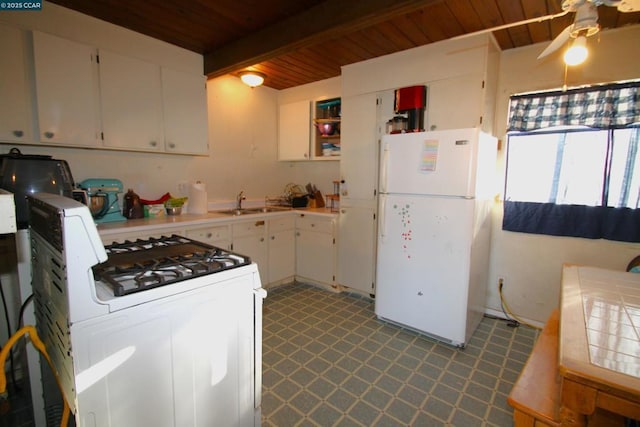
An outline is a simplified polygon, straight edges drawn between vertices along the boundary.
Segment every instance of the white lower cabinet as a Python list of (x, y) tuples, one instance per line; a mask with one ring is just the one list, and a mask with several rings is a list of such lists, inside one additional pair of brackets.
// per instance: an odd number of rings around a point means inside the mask
[(335, 223), (333, 218), (329, 218), (300, 214), (296, 219), (296, 277), (303, 281), (308, 281), (328, 285), (333, 285), (335, 278), (335, 242), (334, 227)]
[(231, 225), (232, 231), (232, 250), (237, 253), (250, 257), (258, 266), (261, 282), (264, 284), (268, 283), (268, 248), (266, 236), (266, 223), (265, 219), (253, 219), (255, 220), (236, 222)]
[(217, 226), (211, 226), (192, 229), (188, 229), (186, 232), (186, 237), (193, 240), (201, 242), (227, 250), (231, 248), (231, 237), (228, 225), (221, 225)]
[(295, 222), (295, 218), (291, 216), (285, 216), (268, 220), (268, 282), (264, 284), (272, 284), (285, 283), (288, 281), (292, 281), (295, 274), (295, 239), (294, 234)]
[(367, 293), (371, 295), (375, 293), (375, 284), (376, 240), (376, 228), (375, 207), (366, 206), (341, 206), (340, 211), (338, 230), (339, 239), (337, 253), (338, 264), (337, 269), (337, 280), (338, 284)]

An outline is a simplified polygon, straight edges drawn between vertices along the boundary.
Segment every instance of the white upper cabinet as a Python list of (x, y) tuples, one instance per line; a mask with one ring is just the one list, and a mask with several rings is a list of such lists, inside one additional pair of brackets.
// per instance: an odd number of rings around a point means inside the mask
[(26, 78), (26, 56), (24, 46), (24, 32), (16, 28), (0, 25), (0, 61), (2, 68), (0, 82), (0, 129), (0, 141), (7, 142), (19, 142), (30, 141), (32, 137), (29, 107), (30, 107), (29, 94)]
[(476, 74), (450, 78), (445, 80), (433, 81), (428, 83), (427, 130), (439, 130), (476, 127), (481, 125), (481, 118), (483, 114), (483, 73)]
[[(208, 154), (208, 120), (205, 78), (202, 74), (173, 70), (136, 57), (34, 31), (35, 96), (37, 105), (38, 140), (44, 144), (136, 151), (199, 155)], [(25, 54), (22, 46), (20, 30), (0, 27), (0, 57), (8, 64), (7, 77), (0, 75), (0, 97), (13, 102), (3, 103), (0, 121), (0, 141), (29, 142), (29, 90), (25, 80), (27, 76)]]
[(166, 68), (161, 68), (164, 121), (165, 147), (167, 152), (186, 154), (206, 154), (208, 150), (208, 122), (206, 88), (206, 81), (203, 75), (190, 74)]
[(164, 139), (162, 105), (162, 92), (160, 69), (158, 65), (115, 53), (107, 50), (100, 49), (100, 78), (101, 104), (104, 145), (110, 147), (139, 149), (146, 151), (164, 151)]
[(311, 118), (311, 102), (307, 100), (303, 101), (279, 105), (279, 111), (278, 142), (278, 160), (284, 161), (297, 160), (310, 160)]
[(35, 74), (35, 82), (37, 98), (37, 110), (39, 129), (39, 141), (48, 144), (95, 147), (101, 145), (100, 131), (96, 52), (94, 47), (86, 45), (47, 34), (33, 31)]
[(340, 167), (341, 181), (340, 197), (342, 203), (353, 199), (375, 201), (377, 184), (377, 156), (378, 151), (376, 119), (377, 115), (376, 93), (346, 97), (342, 99), (342, 109), (341, 138), (342, 142)]

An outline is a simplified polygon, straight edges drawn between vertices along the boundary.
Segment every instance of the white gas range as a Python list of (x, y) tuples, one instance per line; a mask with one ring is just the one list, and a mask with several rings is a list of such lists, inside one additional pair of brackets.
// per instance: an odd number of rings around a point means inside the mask
[[(29, 198), (34, 299), (38, 331), (52, 359), (77, 425), (104, 426), (260, 426), (262, 300), (267, 294), (261, 287), (257, 266), (245, 257), (179, 236), (172, 236), (103, 247), (88, 207), (68, 198), (42, 193)], [(45, 388), (45, 407), (55, 405), (57, 399)]]

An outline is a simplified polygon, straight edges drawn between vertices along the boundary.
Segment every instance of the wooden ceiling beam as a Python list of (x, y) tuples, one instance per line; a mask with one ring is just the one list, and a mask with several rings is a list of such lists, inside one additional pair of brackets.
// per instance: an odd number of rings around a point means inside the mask
[(224, 75), (293, 51), (300, 48), (317, 44), (384, 21), (396, 16), (412, 12), (443, 0), (328, 0), (299, 14), (215, 50), (204, 55), (204, 72), (209, 78)]

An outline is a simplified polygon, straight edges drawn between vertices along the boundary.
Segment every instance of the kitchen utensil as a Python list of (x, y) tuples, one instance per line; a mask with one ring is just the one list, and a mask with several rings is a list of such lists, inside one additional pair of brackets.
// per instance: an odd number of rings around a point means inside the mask
[[(87, 192), (88, 204), (93, 217), (97, 223), (113, 222), (118, 221), (123, 221), (127, 219), (121, 212), (118, 200), (118, 194), (123, 193), (123, 185), (121, 181), (117, 179), (109, 178), (105, 179), (101, 178), (91, 178), (85, 180), (80, 183), (80, 188)], [(101, 206), (100, 210), (97, 206)]]
[(319, 208), (325, 207), (325, 204), (324, 199), (320, 191), (316, 189), (314, 193), (314, 198), (316, 203), (316, 207)]
[(0, 188), (14, 194), (17, 228), (22, 229), (28, 228), (29, 224), (26, 196), (34, 193), (43, 192), (57, 194), (72, 198), (74, 182), (68, 163), (63, 160), (54, 159), (48, 155), (23, 155), (18, 148), (13, 148), (6, 154), (0, 155)]
[(176, 215), (180, 215), (182, 211), (182, 207), (166, 207), (166, 214), (171, 216)]
[(334, 134), (336, 129), (335, 123), (333, 122), (324, 122), (320, 123), (316, 123), (316, 127), (317, 127), (322, 136), (330, 136)]

